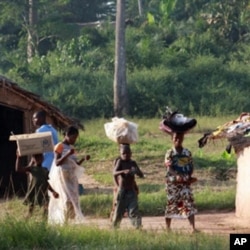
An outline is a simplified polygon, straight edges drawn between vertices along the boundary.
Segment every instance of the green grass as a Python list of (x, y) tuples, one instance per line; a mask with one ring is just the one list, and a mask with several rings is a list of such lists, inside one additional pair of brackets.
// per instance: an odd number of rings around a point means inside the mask
[(207, 250), (216, 249), (218, 250), (229, 249), (229, 242), (228, 237), (224, 236), (207, 235), (201, 233), (192, 235), (188, 234), (159, 232), (152, 231), (116, 230), (99, 229), (95, 227), (85, 226), (76, 226), (53, 227), (49, 226), (44, 222), (37, 222), (33, 220), (28, 221), (18, 220), (11, 217), (0, 222), (0, 241), (1, 249), (74, 249), (91, 249), (126, 250), (130, 249), (159, 250), (165, 249), (174, 250), (191, 250), (196, 249)]
[(198, 192), (195, 193), (195, 198), (196, 204), (199, 210), (199, 211), (216, 210), (233, 210), (235, 207), (235, 200), (236, 190), (234, 186), (232, 186), (227, 189), (226, 189), (222, 187), (222, 188), (217, 187), (217, 189), (213, 191), (211, 187), (206, 187)]
[[(146, 158), (151, 160), (159, 157), (162, 159), (167, 148), (171, 147), (172, 143), (169, 135), (159, 130), (159, 125), (160, 119), (135, 119), (131, 118), (130, 120), (138, 124), (139, 142), (132, 145), (133, 153), (137, 160), (142, 160)], [(118, 145), (107, 138), (104, 129), (104, 124), (112, 120), (99, 119), (84, 122), (85, 127), (85, 131), (82, 131), (79, 138), (76, 146), (81, 153), (87, 152), (91, 154), (93, 161), (104, 161), (113, 159), (118, 153)], [(227, 143), (227, 140), (219, 140), (210, 142), (202, 149), (198, 148), (198, 141), (203, 135), (206, 132), (215, 130), (218, 126), (223, 124), (233, 118), (231, 117), (221, 117), (217, 118), (211, 117), (197, 117), (198, 122), (196, 127), (189, 133), (185, 137), (184, 145), (191, 150), (195, 157), (209, 156), (210, 157), (221, 157)]]
[[(233, 210), (235, 206), (235, 188), (230, 186), (227, 190), (222, 186), (221, 188), (217, 187), (215, 188), (205, 187), (204, 189), (196, 190), (194, 194), (196, 206), (199, 212), (202, 212), (212, 210)], [(139, 197), (139, 206), (142, 216), (164, 216), (164, 212), (166, 204), (166, 194), (163, 187), (157, 192), (145, 192), (141, 187)], [(85, 215), (95, 217), (104, 217), (108, 218), (111, 209), (113, 196), (110, 194), (89, 194), (85, 196), (81, 196), (81, 202), (83, 211)]]

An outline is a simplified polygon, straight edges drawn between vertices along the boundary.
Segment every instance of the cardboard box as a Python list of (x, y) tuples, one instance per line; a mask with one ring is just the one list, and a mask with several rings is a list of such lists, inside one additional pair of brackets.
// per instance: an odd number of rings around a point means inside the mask
[(17, 149), (20, 156), (36, 154), (53, 151), (54, 147), (54, 144), (53, 144), (51, 132), (43, 132), (39, 133), (23, 134), (15, 135), (11, 135), (9, 139), (11, 141), (16, 141), (17, 143)]

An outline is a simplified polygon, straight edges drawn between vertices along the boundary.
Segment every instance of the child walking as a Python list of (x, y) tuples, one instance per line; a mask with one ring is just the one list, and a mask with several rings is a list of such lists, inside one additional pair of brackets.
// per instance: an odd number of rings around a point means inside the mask
[(33, 155), (31, 160), (32, 164), (31, 166), (22, 167), (20, 164), (19, 156), (17, 153), (16, 164), (16, 172), (31, 174), (31, 180), (29, 184), (28, 190), (24, 200), (24, 204), (29, 206), (27, 218), (31, 217), (33, 213), (35, 205), (39, 205), (41, 208), (43, 205), (44, 211), (44, 217), (47, 217), (48, 213), (48, 205), (49, 199), (48, 194), (48, 190), (52, 193), (53, 197), (57, 199), (59, 196), (57, 192), (51, 187), (48, 181), (49, 177), (48, 178), (49, 172), (46, 168), (42, 166), (43, 158), (43, 154), (37, 154)]
[(120, 156), (115, 162), (113, 173), (114, 181), (117, 189), (117, 193), (114, 210), (112, 218), (112, 227), (119, 227), (125, 211), (127, 210), (129, 218), (133, 226), (137, 229), (141, 227), (141, 217), (139, 213), (138, 204), (138, 188), (135, 181), (135, 174), (143, 179), (144, 175), (140, 169), (135, 161), (131, 159), (132, 153), (129, 144), (120, 144)]

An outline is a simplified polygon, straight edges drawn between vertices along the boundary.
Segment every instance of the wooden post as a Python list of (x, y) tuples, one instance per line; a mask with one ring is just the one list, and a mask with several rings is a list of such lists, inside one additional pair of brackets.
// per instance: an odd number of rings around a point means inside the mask
[(236, 200), (236, 216), (242, 218), (250, 218), (250, 146), (243, 148), (242, 150), (237, 153), (237, 167), (238, 169), (237, 174), (237, 179)]
[(114, 95), (114, 115), (120, 117), (124, 116), (124, 115), (128, 114), (128, 95), (127, 91), (126, 72), (126, 62), (125, 39), (125, 0), (117, 0), (116, 17), (116, 26), (115, 59), (114, 81), (113, 85)]

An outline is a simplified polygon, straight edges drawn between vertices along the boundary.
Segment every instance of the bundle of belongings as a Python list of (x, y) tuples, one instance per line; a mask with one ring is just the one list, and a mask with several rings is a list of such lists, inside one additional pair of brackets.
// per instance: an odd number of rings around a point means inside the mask
[(136, 143), (138, 140), (138, 133), (137, 131), (138, 125), (123, 118), (114, 117), (113, 119), (112, 117), (112, 122), (105, 123), (104, 126), (105, 132), (107, 137), (113, 141), (118, 143), (121, 144), (129, 144)]
[(169, 134), (178, 133), (186, 133), (193, 128), (194, 128), (197, 123), (196, 119), (187, 117), (177, 111), (174, 111), (174, 112), (168, 107), (166, 107), (166, 111), (162, 121), (161, 120), (159, 129)]
[(202, 138), (199, 139), (198, 142), (200, 148), (204, 147), (207, 143), (208, 140), (211, 140), (225, 138), (229, 141), (229, 145), (226, 147), (226, 151), (229, 153), (231, 152), (231, 148), (233, 147), (236, 153), (242, 150), (246, 147), (250, 146), (250, 113), (242, 112), (239, 117), (220, 126), (215, 130), (211, 132), (205, 133)]

